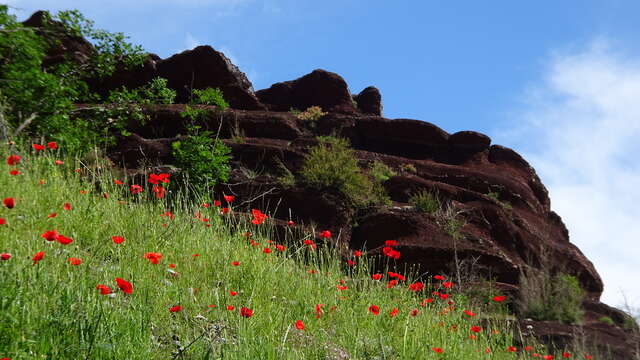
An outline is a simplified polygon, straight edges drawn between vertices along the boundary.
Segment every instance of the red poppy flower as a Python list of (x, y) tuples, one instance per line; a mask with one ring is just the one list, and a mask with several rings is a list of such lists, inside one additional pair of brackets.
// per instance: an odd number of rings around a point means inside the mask
[(263, 223), (265, 221), (264, 220), (268, 218), (268, 216), (257, 209), (252, 209), (252, 214), (254, 218), (253, 218), (251, 222), (256, 225), (259, 225)]
[(130, 193), (134, 195), (142, 192), (143, 190), (143, 188), (139, 185), (131, 185), (130, 188)]
[(229, 212), (229, 208), (227, 207), (223, 207), (225, 208), (221, 208), (220, 212), (222, 213), (220, 214), (227, 214)]
[(355, 266), (355, 262), (353, 260), (349, 259), (346, 261), (348, 266), (352, 267)]
[(48, 241), (55, 241), (59, 235), (56, 230), (49, 230), (51, 231), (47, 231), (41, 235), (41, 237)]
[(384, 276), (381, 274), (373, 274), (372, 277), (373, 280), (379, 280)]
[(96, 289), (100, 290), (100, 294), (103, 295), (107, 295), (111, 293), (111, 289), (107, 286), (102, 284), (98, 284), (96, 287)]
[(383, 249), (383, 254), (386, 256), (391, 257), (389, 258), (399, 259), (400, 255), (400, 252), (395, 250), (391, 247), (389, 246), (385, 246)]
[(64, 162), (60, 160), (55, 160), (54, 163), (56, 165), (60, 165), (64, 164)]
[(390, 272), (388, 272), (389, 277), (393, 277), (398, 279), (399, 281), (403, 281), (407, 279), (402, 275), (398, 273)]
[(64, 210), (68, 210), (66, 211), (72, 210), (72, 207), (70, 203), (66, 202), (63, 206)]
[(506, 300), (507, 297), (503, 295), (499, 296), (495, 296), (493, 297), (493, 301), (497, 302), (501, 302), (505, 300)]
[(235, 266), (239, 266), (240, 264), (240, 262), (238, 261), (234, 261), (230, 263), (232, 264), (231, 265), (235, 267)]
[(12, 256), (11, 254), (7, 253), (1, 253), (0, 255), (0, 259), (4, 261), (9, 260)]
[(550, 355), (544, 355), (543, 358), (545, 360), (553, 360), (554, 358), (554, 356)]
[(568, 352), (563, 352), (562, 356), (564, 357), (562, 358), (570, 358), (571, 356), (572, 355)]
[(133, 288), (132, 284), (129, 282), (121, 278), (116, 278), (115, 281), (116, 281), (118, 286), (124, 293), (128, 294), (132, 294)]
[(436, 275), (435, 274), (434, 279), (439, 280), (445, 280), (445, 277), (441, 275)]
[(358, 257), (362, 256), (363, 252), (362, 254), (362, 251), (356, 250), (354, 252), (354, 257)]
[(304, 324), (301, 320), (297, 320), (295, 323), (295, 327), (300, 330), (304, 330), (305, 329), (305, 325)]
[(482, 330), (483, 329), (479, 326), (471, 326), (471, 331), (477, 333), (481, 332)]
[(409, 290), (416, 292), (421, 291), (424, 289), (424, 284), (420, 282), (417, 282), (409, 285)]
[(125, 239), (124, 237), (118, 236), (112, 236), (112, 241), (116, 244), (121, 244)]
[(12, 166), (16, 165), (20, 163), (21, 157), (18, 155), (9, 155), (6, 160), (6, 163), (11, 166)]
[(398, 313), (398, 309), (394, 307), (390, 313), (389, 312), (390, 317), (395, 317)]
[(15, 199), (13, 198), (4, 198), (3, 203), (5, 207), (9, 209), (13, 209), (15, 206)]
[(214, 207), (220, 207), (221, 205), (221, 201), (217, 200), (214, 200), (213, 203)]
[(376, 305), (371, 305), (367, 310), (376, 316), (379, 314), (379, 307)]
[(272, 252), (273, 251), (269, 248), (267, 247), (263, 249), (263, 253), (268, 254)]
[(13, 169), (15, 170), (11, 170), (10, 169), (9, 174), (13, 176), (16, 176), (22, 173), (18, 170)]
[(228, 311), (232, 311), (236, 308), (235, 307), (231, 305), (227, 305), (226, 308)]
[(160, 253), (152, 252), (146, 252), (143, 257), (147, 259), (153, 264), (158, 264), (161, 259), (164, 256)]
[(6, 220), (4, 218), (0, 218), (0, 226), (4, 225), (6, 224)]
[(159, 216), (163, 217), (167, 217), (171, 220), (175, 219), (174, 218), (174, 214), (168, 211), (165, 212)]
[(236, 296), (237, 294), (237, 292), (232, 290), (228, 292), (230, 293), (229, 294), (232, 296)]
[(437, 347), (433, 347), (432, 350), (437, 353), (442, 353), (445, 351), (441, 348)]
[(423, 300), (421, 305), (424, 307), (426, 307), (426, 305), (433, 302), (433, 298), (428, 298)]
[(197, 254), (192, 254), (192, 257), (195, 258), (200, 256), (200, 254), (195, 253)]
[(169, 183), (169, 178), (170, 174), (166, 173), (163, 173), (159, 174), (150, 174), (149, 177), (148, 182), (152, 184), (158, 184), (159, 182), (168, 183)]
[(445, 300), (448, 299), (449, 295), (449, 294), (440, 293), (439, 296), (441, 300)]
[(291, 227), (295, 226), (295, 222), (294, 222), (290, 220), (287, 222), (287, 224), (290, 228)]
[(386, 287), (390, 289), (391, 288), (392, 288), (396, 285), (397, 285), (398, 280), (393, 279), (395, 280), (391, 280), (387, 283)]
[(107, 192), (103, 192), (102, 196), (104, 199), (108, 199), (108, 193)]
[(342, 290), (346, 290), (349, 288), (346, 286), (342, 285), (338, 285), (335, 287), (339, 290), (344, 291)]
[(316, 318), (320, 318), (322, 313), (323, 313), (322, 308), (325, 305), (323, 304), (316, 304), (315, 308)]
[(509, 346), (507, 349), (508, 352), (516, 352), (517, 350), (517, 348), (513, 346)]
[(117, 179), (114, 179), (114, 183), (117, 185), (122, 185), (125, 183)]
[(592, 360), (593, 358), (593, 356), (589, 355), (585, 355), (585, 360)]
[(225, 195), (223, 196), (224, 200), (228, 203), (231, 203), (235, 198), (235, 196), (229, 195)]
[(524, 349), (525, 351), (529, 351), (533, 350), (533, 347), (531, 346), (525, 346)]
[(276, 250), (280, 251), (281, 252), (285, 251), (285, 246), (279, 244), (277, 245), (276, 246)]
[(81, 264), (82, 262), (82, 260), (78, 258), (70, 257), (68, 260), (70, 264), (76, 266)]
[(33, 265), (36, 265), (39, 261), (43, 259), (45, 255), (45, 253), (44, 251), (40, 251), (35, 254), (32, 260), (33, 260)]
[(56, 237), (56, 241), (63, 245), (67, 245), (73, 242), (73, 239), (71, 238), (65, 237), (64, 235), (60, 234)]
[(307, 239), (302, 242), (306, 245), (307, 245), (313, 249), (316, 249), (316, 244), (312, 241), (314, 240)]
[(418, 309), (413, 309), (412, 311), (411, 309), (410, 315), (413, 317), (417, 316), (418, 312), (419, 313)]
[(165, 197), (165, 195), (166, 189), (162, 186), (158, 185), (154, 185), (152, 189), (152, 190), (155, 194), (156, 198), (161, 199)]
[(453, 285), (453, 283), (451, 282), (443, 282), (442, 285), (446, 288), (451, 288)]
[(174, 306), (170, 308), (169, 307), (169, 312), (172, 313), (178, 312), (182, 310), (182, 307), (178, 305)]
[(57, 213), (51, 213), (46, 217), (51, 218), (55, 218), (57, 215)]
[(56, 142), (48, 142), (47, 144), (47, 148), (50, 148), (48, 149), (54, 150), (58, 148), (58, 146)]
[(242, 317), (249, 318), (253, 315), (253, 311), (251, 309), (244, 307), (243, 306), (240, 310), (240, 314)]
[(464, 313), (469, 316), (472, 317), (474, 317), (476, 314), (468, 310), (464, 310)]
[(319, 236), (322, 238), (330, 238), (331, 236), (331, 232), (329, 230), (325, 230), (321, 232), (320, 232)]
[(37, 151), (41, 151), (45, 149), (45, 146), (44, 145), (36, 144), (32, 144), (33, 149)]
[(396, 240), (386, 240), (385, 242), (385, 246), (397, 246), (398, 244)]

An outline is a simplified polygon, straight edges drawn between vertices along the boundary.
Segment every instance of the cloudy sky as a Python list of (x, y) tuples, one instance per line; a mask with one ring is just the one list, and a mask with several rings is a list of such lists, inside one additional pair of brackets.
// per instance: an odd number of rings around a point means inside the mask
[(37, 9), (55, 10), (77, 8), (100, 28), (127, 33), (133, 42), (163, 57), (205, 43), (223, 52), (248, 75), (257, 90), (279, 81), (291, 80), (320, 67), (341, 74), (355, 93), (372, 84), (381, 89), (386, 118), (413, 118), (433, 122), (448, 131), (475, 130), (488, 134), (497, 143), (517, 149), (535, 168), (551, 193), (552, 208), (560, 214), (569, 228), (571, 238), (594, 263), (605, 282), (604, 302), (621, 306), (624, 292), (629, 304), (640, 307), (640, 232), (635, 225), (640, 222), (640, 129), (640, 35), (637, 24), (640, 2), (617, 0), (516, 1), (472, 2), (359, 0), (112, 0), (108, 2), (93, 0), (7, 0), (21, 20)]

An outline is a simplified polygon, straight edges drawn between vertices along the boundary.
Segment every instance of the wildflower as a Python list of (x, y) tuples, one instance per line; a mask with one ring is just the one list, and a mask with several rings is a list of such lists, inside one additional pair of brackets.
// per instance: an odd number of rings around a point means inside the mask
[(57, 213), (51, 213), (46, 217), (49, 218), (55, 218), (57, 215)]
[(112, 241), (116, 244), (121, 244), (124, 240), (125, 242), (125, 238), (121, 236), (112, 236)]
[(451, 282), (444, 282), (442, 283), (443, 287), (444, 287), (448, 289), (453, 287), (453, 283)]
[(285, 246), (279, 244), (277, 245), (276, 246), (276, 250), (281, 252), (285, 251)]
[(76, 266), (81, 264), (82, 262), (82, 260), (78, 258), (70, 257), (68, 260), (70, 264)]
[(171, 220), (175, 219), (174, 218), (174, 214), (168, 211), (167, 211), (162, 214), (159, 215), (162, 217), (167, 217)]
[(394, 259), (399, 259), (400, 255), (400, 252), (395, 250), (391, 247), (389, 246), (385, 246), (383, 249), (383, 253), (384, 255)]
[(64, 164), (64, 162), (60, 160), (55, 160), (54, 163), (56, 165), (60, 165)]
[(384, 275), (377, 273), (379, 274), (373, 274), (372, 277), (373, 280), (380, 280), (383, 276)]
[(570, 358), (571, 356), (572, 355), (568, 352), (563, 352), (562, 356), (564, 357), (562, 358)]
[(225, 208), (221, 208), (220, 212), (222, 213), (220, 214), (224, 214), (223, 215), (228, 213), (229, 212), (229, 208), (227, 207), (223, 207)]
[(230, 263), (232, 264), (231, 265), (235, 267), (240, 265), (240, 262), (238, 261), (234, 261)]
[(226, 308), (228, 311), (232, 311), (236, 308), (235, 307), (231, 305), (227, 305)]
[(481, 332), (482, 330), (480, 326), (471, 326), (471, 331), (477, 333)]
[(472, 317), (474, 317), (476, 314), (468, 310), (464, 310), (464, 313), (469, 316)]
[(33, 265), (36, 265), (39, 261), (43, 259), (45, 255), (45, 253), (44, 251), (40, 251), (35, 254), (32, 260), (33, 260)]
[(395, 317), (398, 313), (398, 309), (394, 307), (390, 313), (389, 314), (390, 317)]
[(178, 305), (174, 306), (170, 308), (169, 307), (169, 312), (172, 313), (178, 312), (182, 310), (182, 307)]
[(213, 203), (214, 207), (220, 207), (221, 205), (221, 201), (217, 200), (214, 200)]
[(22, 158), (18, 155), (9, 155), (6, 160), (7, 165), (14, 166), (20, 163), (21, 159)]
[(315, 309), (316, 314), (316, 318), (320, 318), (322, 313), (322, 307), (325, 305), (323, 304), (316, 304)]
[(507, 297), (503, 295), (501, 296), (495, 296), (493, 297), (493, 301), (497, 302), (501, 302), (505, 300), (506, 300)]
[(507, 349), (508, 352), (516, 352), (517, 350), (517, 348), (513, 346), (509, 346)]
[(402, 275), (398, 273), (390, 272), (388, 272), (388, 275), (391, 277), (397, 278), (399, 281), (403, 281), (407, 279)]
[(413, 317), (417, 316), (418, 312), (419, 313), (418, 309), (413, 309), (412, 311), (411, 309), (410, 315)]
[(417, 282), (409, 285), (409, 290), (416, 292), (421, 291), (424, 289), (424, 284), (420, 282)]
[(114, 183), (117, 185), (122, 185), (125, 183), (117, 179), (114, 179)]
[(391, 280), (388, 282), (386, 287), (390, 289), (391, 288), (392, 288), (396, 285), (398, 281), (394, 279), (395, 280)]
[(449, 294), (440, 293), (439, 296), (441, 300), (445, 300), (448, 299), (449, 295)]
[(437, 347), (433, 347), (432, 350), (437, 353), (442, 353), (444, 352), (442, 348)]
[(143, 257), (149, 260), (150, 263), (154, 264), (158, 264), (161, 259), (163, 255), (161, 253), (151, 252), (146, 252)]
[(272, 250), (270, 248), (266, 247), (263, 249), (263, 253), (268, 254), (272, 252)]
[(132, 284), (129, 282), (121, 278), (116, 278), (115, 281), (116, 281), (118, 286), (124, 293), (128, 294), (132, 294), (133, 288)]
[(12, 256), (11, 254), (7, 253), (1, 253), (0, 255), (0, 259), (4, 261), (9, 260)]
[(55, 241), (59, 235), (56, 230), (49, 230), (42, 234), (41, 237), (48, 241)]
[(36, 151), (42, 151), (46, 148), (42, 145), (38, 144), (32, 144), (33, 149)]
[(22, 174), (21, 173), (19, 170), (12, 169), (14, 170), (10, 170), (9, 173), (10, 175), (15, 176)]
[(4, 218), (0, 218), (0, 226), (5, 225), (6, 225), (6, 220)]
[(225, 195), (223, 196), (224, 200), (228, 203), (231, 203), (235, 198), (235, 196), (229, 195)]
[(54, 150), (58, 148), (58, 146), (56, 142), (48, 142), (47, 144), (47, 148), (50, 148), (48, 149)]
[(161, 182), (165, 183), (169, 183), (169, 178), (170, 174), (166, 173), (162, 173), (160, 174), (150, 174), (149, 177), (148, 182), (155, 185)]
[(316, 244), (312, 241), (314, 240), (307, 239), (302, 242), (306, 245), (307, 245), (313, 249), (316, 249)]
[(368, 311), (375, 315), (376, 317), (379, 313), (379, 307), (376, 305), (371, 305), (370, 307), (369, 305)]
[(323, 238), (330, 238), (331, 236), (331, 232), (329, 230), (325, 230), (321, 232), (320, 233), (320, 237)]
[(295, 226), (295, 222), (294, 222), (290, 220), (287, 222), (287, 224), (290, 228), (291, 227)]
[(363, 252), (358, 250), (355, 250), (354, 253), (354, 257), (357, 257), (355, 258), (362, 256)]
[(172, 263), (171, 263), (167, 266), (171, 269), (177, 268), (176, 267), (176, 265)]
[(96, 287), (96, 289), (100, 290), (100, 294), (103, 295), (107, 295), (111, 293), (111, 289), (107, 286), (102, 284), (98, 284)]
[(243, 307), (240, 310), (240, 314), (242, 317), (249, 318), (253, 315), (253, 311), (249, 308)]
[(355, 263), (353, 260), (349, 259), (347, 261), (348, 266), (352, 267), (353, 265), (354, 267)]
[(15, 199), (13, 198), (4, 198), (3, 203), (5, 207), (9, 209), (13, 209), (15, 206)]
[(543, 358), (545, 360), (553, 360), (554, 358), (554, 356), (550, 355), (544, 355)]
[(63, 209), (67, 211), (73, 210), (72, 209), (72, 207), (70, 203), (67, 202), (63, 204)]
[(303, 330), (305, 329), (305, 325), (304, 324), (301, 320), (297, 320), (295, 323), (295, 327), (299, 330)]
[(61, 234), (59, 234), (56, 238), (55, 240), (61, 244), (63, 245), (67, 245), (73, 242), (73, 238), (69, 238)]
[(349, 287), (342, 285), (337, 285), (336, 287), (337, 289), (342, 291), (343, 290), (349, 289), (347, 288)]
[(154, 185), (152, 189), (152, 190), (155, 194), (156, 198), (161, 199), (165, 197), (165, 195), (166, 189), (162, 186), (158, 185)]
[(133, 195), (140, 193), (144, 190), (143, 189), (140, 185), (131, 185), (130, 188), (130, 193)]

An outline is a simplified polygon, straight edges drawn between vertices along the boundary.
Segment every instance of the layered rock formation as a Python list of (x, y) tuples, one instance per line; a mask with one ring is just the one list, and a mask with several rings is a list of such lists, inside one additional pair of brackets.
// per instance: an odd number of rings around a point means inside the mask
[[(443, 273), (454, 274), (460, 263), (470, 264), (472, 273), (492, 278), (517, 297), (520, 273), (525, 266), (545, 271), (569, 273), (576, 276), (585, 292), (585, 322), (582, 327), (544, 322), (522, 321), (523, 333), (532, 332), (544, 341), (567, 344), (583, 330), (602, 347), (610, 344), (616, 359), (630, 359), (639, 340), (627, 326), (628, 316), (599, 302), (604, 285), (593, 265), (569, 239), (569, 234), (559, 215), (552, 211), (548, 194), (533, 168), (514, 150), (492, 143), (488, 136), (470, 130), (450, 134), (433, 124), (421, 120), (383, 118), (380, 91), (371, 86), (352, 96), (344, 79), (337, 74), (318, 69), (297, 79), (278, 83), (254, 93), (247, 77), (221, 53), (208, 46), (201, 46), (164, 59), (150, 54), (142, 68), (119, 71), (110, 78), (94, 82), (94, 86), (104, 91), (122, 86), (140, 86), (156, 76), (164, 77), (178, 93), (180, 102), (187, 102), (192, 88), (220, 87), (232, 109), (222, 112), (212, 107), (201, 107), (208, 110), (203, 127), (218, 131), (232, 151), (232, 179), (217, 189), (218, 194), (234, 194), (241, 199), (254, 199), (251, 206), (262, 210), (281, 223), (291, 219), (302, 226), (313, 224), (334, 234), (333, 241), (345, 251), (364, 248), (371, 254), (381, 254), (385, 240), (396, 239), (401, 256), (393, 265), (400, 269), (411, 266), (428, 275)], [(299, 184), (285, 188), (278, 179), (285, 168), (293, 174), (298, 173), (316, 136), (331, 134), (348, 138), (363, 169), (375, 161), (383, 162), (397, 173), (383, 184), (392, 201), (392, 205), (356, 209), (338, 192), (331, 189), (315, 189)], [(166, 105), (146, 108), (151, 118), (144, 126), (131, 125), (132, 134), (109, 151), (113, 161), (134, 170), (143, 165), (165, 165), (173, 162), (170, 145), (185, 133), (185, 119), (179, 115), (184, 105)], [(436, 192), (446, 206), (447, 212), (432, 214), (421, 213), (408, 204), (410, 196), (421, 190)], [(328, 113), (315, 122), (299, 120), (289, 109), (303, 110), (311, 106), (320, 106)], [(602, 316), (613, 318), (614, 326), (597, 321)], [(452, 220), (460, 221), (453, 232), (447, 222)], [(240, 140), (235, 134), (245, 134)]]

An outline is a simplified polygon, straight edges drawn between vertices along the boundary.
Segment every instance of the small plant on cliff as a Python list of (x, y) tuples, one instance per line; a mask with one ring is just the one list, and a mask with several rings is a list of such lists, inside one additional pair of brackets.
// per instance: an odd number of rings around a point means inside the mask
[(525, 317), (537, 320), (560, 321), (569, 324), (578, 323), (582, 320), (583, 312), (581, 306), (584, 294), (576, 277), (567, 274), (559, 273), (552, 275), (548, 270), (540, 270), (528, 268), (522, 271), (520, 278), (520, 298), (518, 302), (519, 312)]
[(433, 214), (441, 209), (441, 203), (437, 195), (427, 190), (422, 190), (415, 193), (411, 196), (409, 200), (409, 204), (415, 207), (419, 211), (431, 214)]
[(314, 122), (318, 120), (323, 116), (327, 114), (326, 112), (323, 112), (321, 107), (317, 106), (312, 106), (308, 108), (303, 112), (299, 113), (297, 116), (298, 119)]
[(312, 148), (306, 159), (300, 172), (303, 180), (307, 185), (319, 189), (335, 189), (345, 196), (356, 206), (364, 206), (374, 203), (384, 203), (388, 201), (379, 183), (370, 179), (360, 168), (356, 157), (351, 148), (347, 139), (328, 136), (318, 137), (319, 144)]
[(412, 174), (416, 174), (417, 172), (417, 170), (414, 165), (409, 163), (405, 163), (400, 166), (400, 171)]
[(376, 160), (369, 165), (369, 174), (375, 179), (380, 182), (384, 182), (388, 180), (397, 174), (389, 167), (381, 161)]
[(191, 106), (195, 104), (202, 105), (215, 105), (218, 109), (223, 111), (228, 108), (229, 104), (224, 99), (222, 91), (218, 88), (207, 88), (205, 89), (193, 89), (192, 94), (191, 104), (185, 106), (185, 109), (180, 116), (190, 118), (192, 125), (196, 125), (196, 123), (205, 119), (209, 110), (206, 109), (202, 109)]
[(176, 160), (177, 164), (182, 170), (190, 185), (194, 186), (197, 191), (201, 193), (214, 186), (218, 183), (227, 181), (230, 173), (230, 167), (228, 163), (230, 158), (230, 149), (225, 145), (210, 131), (199, 131), (199, 127), (192, 125), (189, 129), (189, 135), (183, 139), (172, 143), (172, 153)]

